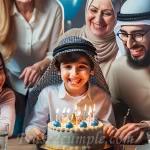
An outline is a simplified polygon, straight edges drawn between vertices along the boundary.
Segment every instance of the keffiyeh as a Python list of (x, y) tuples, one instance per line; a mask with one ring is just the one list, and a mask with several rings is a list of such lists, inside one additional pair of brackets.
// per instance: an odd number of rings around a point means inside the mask
[(57, 59), (58, 56), (64, 53), (78, 52), (80, 51), (85, 52), (85, 54), (86, 56), (87, 54), (94, 64), (94, 75), (90, 76), (90, 80), (89, 80), (91, 84), (95, 84), (104, 90), (109, 94), (109, 90), (105, 80), (103, 76), (102, 72), (95, 58), (96, 52), (96, 50), (90, 42), (80, 37), (76, 36), (72, 36), (64, 39), (59, 43), (58, 47), (56, 47), (53, 53), (53, 57), (54, 56), (53, 60), (44, 74), (39, 81), (34, 87), (30, 93), (27, 102), (27, 107), (25, 121), (29, 116), (30, 114), (33, 109), (34, 105), (35, 105), (38, 98), (39, 93), (46, 87), (50, 85), (52, 85), (63, 82), (62, 81), (61, 78), (58, 74), (56, 68), (54, 64)]

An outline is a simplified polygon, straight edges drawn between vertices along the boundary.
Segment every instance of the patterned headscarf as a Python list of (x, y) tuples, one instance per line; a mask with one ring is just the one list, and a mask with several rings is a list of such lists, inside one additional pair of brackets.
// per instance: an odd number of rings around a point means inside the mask
[(53, 59), (53, 60), (44, 74), (39, 81), (34, 87), (30, 93), (28, 97), (27, 103), (27, 107), (25, 121), (29, 116), (30, 114), (33, 109), (34, 105), (35, 105), (39, 95), (42, 90), (43, 89), (48, 86), (51, 85), (58, 84), (56, 83), (61, 83), (62, 81), (61, 77), (59, 76), (57, 71), (55, 65), (54, 65), (57, 59), (57, 57), (61, 55), (61, 54), (75, 52), (84, 52), (86, 56), (87, 54), (92, 61), (94, 65), (94, 75), (90, 76), (90, 80), (89, 78), (90, 83), (95, 84), (104, 90), (110, 95), (108, 87), (104, 78), (101, 70), (95, 59), (96, 50), (92, 44), (88, 41), (80, 37), (76, 36), (72, 36), (64, 39), (59, 43), (58, 47), (56, 47), (53, 53), (54, 58)]

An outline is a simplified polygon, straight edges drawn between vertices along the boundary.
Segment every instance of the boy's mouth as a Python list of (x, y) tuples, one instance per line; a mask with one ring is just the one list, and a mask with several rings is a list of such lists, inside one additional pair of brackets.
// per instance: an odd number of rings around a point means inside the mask
[(74, 84), (75, 85), (80, 83), (81, 81), (81, 79), (80, 78), (76, 79), (69, 78), (71, 79), (68, 80), (72, 83), (70, 84)]

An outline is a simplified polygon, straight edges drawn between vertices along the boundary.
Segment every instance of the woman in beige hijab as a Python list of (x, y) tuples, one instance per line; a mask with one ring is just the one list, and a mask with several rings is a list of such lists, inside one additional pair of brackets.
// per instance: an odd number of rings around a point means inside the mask
[(120, 10), (121, 4), (121, 0), (87, 0), (85, 12), (86, 21), (86, 25), (81, 28), (75, 28), (68, 31), (62, 36), (60, 37), (60, 41), (61, 40), (66, 37), (73, 36), (82, 36), (86, 38), (96, 47), (97, 51), (97, 56), (98, 62), (102, 70), (104, 76), (108, 84), (109, 75), (109, 71), (112, 63), (116, 57), (118, 51), (118, 47), (116, 41), (115, 35), (113, 31), (114, 27), (116, 23), (116, 15), (119, 10)]

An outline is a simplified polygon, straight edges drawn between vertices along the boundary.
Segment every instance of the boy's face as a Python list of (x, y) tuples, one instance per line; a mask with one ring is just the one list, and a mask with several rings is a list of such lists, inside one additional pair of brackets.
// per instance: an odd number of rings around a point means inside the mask
[(87, 59), (86, 58), (82, 58), (77, 61), (78, 62), (63, 64), (65, 63), (61, 63), (60, 68), (60, 72), (59, 72), (63, 81), (64, 81), (65, 87), (68, 93), (73, 96), (79, 96), (83, 94), (85, 91), (86, 93), (87, 88), (87, 84), (86, 84), (89, 79), (91, 73), (92, 75), (93, 73), (93, 71), (91, 71), (91, 68), (89, 63)]

